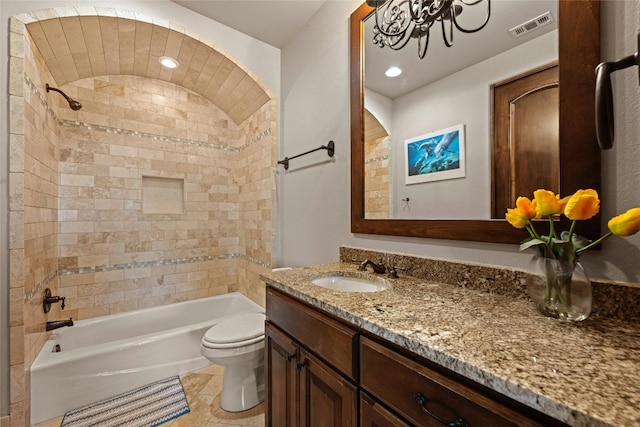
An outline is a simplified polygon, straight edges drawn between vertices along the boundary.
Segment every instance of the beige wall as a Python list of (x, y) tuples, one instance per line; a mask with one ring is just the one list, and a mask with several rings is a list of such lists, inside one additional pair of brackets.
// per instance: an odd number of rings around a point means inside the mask
[[(82, 79), (60, 88), (83, 105), (81, 111), (72, 111), (59, 93), (45, 91), (45, 83), (57, 86), (23, 25), (12, 19), (11, 47), (10, 240), (11, 426), (29, 426), (29, 368), (50, 333), (43, 331), (46, 321), (72, 317), (76, 320), (225, 293), (238, 290), (264, 306), (264, 286), (258, 275), (271, 266), (275, 149), (275, 103), (270, 100), (239, 125), (203, 96), (172, 83), (136, 76), (104, 76)], [(183, 207), (180, 212), (160, 213), (143, 209), (143, 177), (169, 178), (183, 187)], [(42, 311), (42, 292), (46, 287), (67, 298), (64, 312), (55, 303), (47, 316)]]

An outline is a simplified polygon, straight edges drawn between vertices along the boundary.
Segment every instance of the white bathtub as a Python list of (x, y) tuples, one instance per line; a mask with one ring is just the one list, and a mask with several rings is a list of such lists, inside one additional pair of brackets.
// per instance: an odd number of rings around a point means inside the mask
[[(224, 319), (239, 313), (264, 312), (264, 309), (238, 292), (224, 295), (74, 322), (75, 326), (56, 329), (41, 351), (31, 367), (31, 423), (35, 424), (63, 414), (68, 411), (156, 381), (202, 368), (211, 363), (200, 354), (201, 339), (208, 328)], [(54, 351), (57, 344), (61, 347), (59, 352)]]

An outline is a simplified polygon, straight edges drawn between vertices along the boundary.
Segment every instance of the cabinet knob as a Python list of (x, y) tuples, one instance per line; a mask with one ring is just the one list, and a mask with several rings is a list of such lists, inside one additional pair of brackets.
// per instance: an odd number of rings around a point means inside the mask
[(284, 357), (286, 357), (287, 362), (291, 362), (295, 357), (295, 353), (290, 353), (292, 354), (288, 354)]
[(463, 419), (456, 414), (453, 410), (449, 408), (441, 402), (437, 402), (440, 405), (449, 409), (455, 416), (458, 419), (454, 421), (447, 421), (432, 412), (426, 407), (429, 402), (436, 402), (434, 399), (429, 400), (428, 398), (421, 393), (419, 391), (415, 396), (415, 401), (421, 408), (424, 412), (430, 416), (443, 425), (450, 427), (470, 427)]
[(303, 367), (304, 368), (306, 363), (304, 362), (306, 361), (301, 361), (297, 363), (296, 362), (296, 366), (299, 371), (301, 371)]

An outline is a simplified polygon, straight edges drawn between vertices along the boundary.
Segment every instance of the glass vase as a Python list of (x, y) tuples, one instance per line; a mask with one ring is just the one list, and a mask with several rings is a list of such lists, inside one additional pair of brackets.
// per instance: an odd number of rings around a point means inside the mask
[(529, 265), (529, 274), (527, 280), (527, 288), (529, 296), (537, 306), (538, 310), (544, 315), (564, 321), (581, 321), (587, 318), (591, 312), (592, 302), (592, 288), (590, 279), (579, 262), (574, 262), (534, 256)]

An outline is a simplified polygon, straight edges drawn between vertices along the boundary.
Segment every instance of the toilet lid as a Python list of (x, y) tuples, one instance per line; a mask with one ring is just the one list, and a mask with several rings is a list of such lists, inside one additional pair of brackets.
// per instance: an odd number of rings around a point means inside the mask
[(219, 323), (210, 328), (205, 334), (203, 339), (207, 342), (220, 344), (241, 342), (253, 339), (264, 335), (264, 329), (265, 317), (264, 313), (249, 313), (236, 316)]

